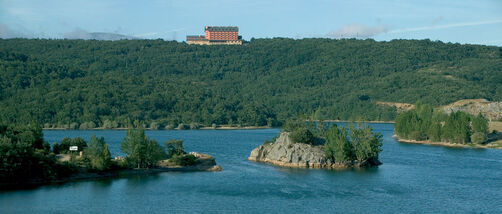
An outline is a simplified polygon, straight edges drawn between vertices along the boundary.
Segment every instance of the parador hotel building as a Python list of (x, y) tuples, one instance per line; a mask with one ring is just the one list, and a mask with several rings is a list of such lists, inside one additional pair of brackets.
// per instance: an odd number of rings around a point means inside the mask
[(238, 26), (205, 26), (205, 35), (190, 35), (186, 37), (187, 44), (211, 45), (238, 45), (242, 44), (242, 38), (238, 34)]

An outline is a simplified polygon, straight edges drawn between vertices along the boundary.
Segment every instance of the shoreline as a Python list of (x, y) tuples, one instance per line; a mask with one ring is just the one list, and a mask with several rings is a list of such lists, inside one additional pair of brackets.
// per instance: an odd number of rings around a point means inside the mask
[(358, 121), (342, 120), (322, 120), (325, 122), (337, 122), (352, 123), (352, 122), (355, 123), (368, 123), (385, 124), (393, 124), (396, 122), (394, 121)]
[(320, 163), (312, 163), (304, 164), (284, 162), (275, 160), (267, 159), (269, 158), (262, 159), (258, 159), (255, 157), (248, 157), (248, 161), (266, 164), (278, 167), (297, 169), (309, 169), (332, 170), (337, 171), (356, 170), (360, 170), (378, 167), (379, 164), (366, 166), (362, 166), (356, 163), (334, 163), (330, 164)]
[(67, 177), (58, 178), (54, 179), (36, 179), (25, 182), (19, 183), (0, 183), (0, 187), (7, 189), (18, 189), (24, 187), (35, 186), (39, 186), (53, 184), (61, 184), (71, 182), (87, 181), (104, 179), (119, 178), (134, 176), (144, 176), (162, 173), (165, 172), (214, 172), (221, 171), (220, 167), (216, 165), (215, 166), (207, 169), (200, 169), (196, 166), (180, 167), (165, 167), (145, 169), (119, 169), (110, 171), (98, 172), (82, 172), (73, 174)]
[[(176, 128), (172, 129), (158, 129), (144, 128), (144, 130), (154, 131), (185, 130), (244, 130), (257, 129), (261, 129), (282, 128), (280, 127), (258, 126), (239, 126), (221, 125), (214, 128), (211, 126), (203, 126), (197, 129), (180, 129)], [(366, 123), (387, 124), (392, 124), (396, 122), (392, 121), (360, 121), (340, 120), (323, 120), (323, 122), (334, 122), (353, 123), (351, 122), (358, 123)], [(42, 130), (77, 130), (81, 131), (90, 130), (127, 130), (130, 128), (126, 128), (122, 127), (118, 128), (107, 129), (100, 127), (96, 127), (98, 128), (86, 129), (80, 129), (58, 128), (42, 128)]]
[(413, 140), (401, 138), (395, 134), (392, 136), (397, 142), (401, 143), (412, 144), (420, 144), (425, 145), (438, 146), (454, 148), (461, 148), (482, 149), (502, 149), (502, 146), (490, 145), (490, 143), (485, 145), (469, 144), (462, 144), (446, 142), (442, 142), (424, 141)]
[(13, 190), (33, 186), (39, 186), (53, 184), (61, 184), (69, 182), (74, 182), (95, 180), (127, 177), (132, 176), (145, 176), (167, 172), (218, 172), (223, 170), (219, 165), (217, 165), (215, 160), (212, 156), (205, 154), (200, 154), (196, 153), (198, 164), (190, 166), (171, 166), (161, 165), (155, 168), (132, 168), (116, 169), (99, 172), (77, 172), (64, 177), (48, 179), (41, 179), (37, 178), (23, 181), (18, 183), (14, 182), (6, 183), (0, 183), (0, 188)]
[[(197, 129), (176, 129), (178, 128), (172, 129), (158, 129), (144, 128), (144, 130), (153, 131), (171, 131), (190, 130), (241, 130), (258, 129), (279, 128), (279, 127), (258, 126), (245, 126), (241, 127), (227, 126), (221, 126), (214, 128), (210, 126), (206, 127), (201, 127)], [(131, 128), (116, 128), (108, 129), (102, 128), (82, 129), (52, 128), (42, 128), (42, 130), (69, 130), (86, 131), (86, 130), (90, 131), (95, 130), (93, 131), (100, 130), (104, 131), (115, 130), (127, 130)]]
[(280, 167), (289, 168), (321, 169), (332, 170), (341, 170), (356, 169), (376, 167), (381, 164), (377, 157), (368, 158), (360, 161), (356, 160), (346, 160), (342, 162), (335, 162), (331, 159), (327, 157), (322, 145), (315, 145), (300, 143), (294, 143), (289, 137), (289, 132), (282, 132), (274, 142), (261, 145), (259, 145), (251, 151), (248, 157), (248, 161), (264, 163)]

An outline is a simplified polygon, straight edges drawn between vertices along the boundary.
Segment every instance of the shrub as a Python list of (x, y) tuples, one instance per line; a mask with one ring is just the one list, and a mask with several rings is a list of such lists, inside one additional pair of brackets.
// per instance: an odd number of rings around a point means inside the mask
[(163, 128), (166, 130), (173, 130), (175, 126), (176, 125), (170, 124), (167, 125)]
[(170, 140), (164, 143), (164, 144), (166, 148), (166, 153), (168, 158), (170, 158), (174, 156), (179, 156), (185, 154), (186, 154), (183, 147), (183, 141), (181, 140), (172, 139)]
[(302, 128), (297, 128), (296, 130), (292, 131), (290, 135), (289, 134), (290, 140), (291, 140), (296, 143), (297, 141), (298, 143), (313, 144), (314, 142), (314, 136), (311, 131), (304, 127), (300, 127)]
[(270, 144), (276, 142), (276, 141), (279, 136), (278, 134), (277, 136), (275, 136), (270, 140), (266, 139), (263, 144), (263, 145)]
[(477, 132), (472, 135), (471, 136), (471, 142), (478, 144), (481, 144), (487, 141), (487, 134), (482, 132)]
[(200, 128), (200, 124), (196, 123), (190, 123), (189, 128), (192, 130), (196, 130)]
[(301, 128), (305, 127), (305, 123), (299, 120), (287, 120), (283, 126), (284, 131), (288, 132), (292, 132), (300, 128)]
[(153, 130), (159, 130), (160, 126), (157, 122), (151, 122), (150, 125), (150, 129)]
[(190, 154), (186, 155), (175, 155), (170, 158), (169, 161), (177, 165), (184, 166), (188, 166), (195, 165), (197, 162), (196, 158), (194, 155)]
[(81, 124), (80, 123), (79, 129), (83, 130), (86, 129), (92, 129), (96, 127), (96, 124), (94, 122), (90, 121), (91, 122), (85, 122)]
[(106, 129), (113, 129), (118, 127), (118, 123), (116, 121), (112, 121), (107, 119), (107, 121), (106, 119), (103, 123), (103, 128)]
[(413, 131), (411, 131), (409, 135), (410, 138), (416, 140), (425, 140), (425, 135), (421, 132), (417, 130)]
[(182, 123), (180, 123), (177, 128), (179, 130), (185, 130), (191, 128), (187, 125)]
[(78, 123), (74, 123), (76, 122), (72, 123), (69, 125), (69, 129), (73, 129), (74, 130), (79, 128), (79, 127)]

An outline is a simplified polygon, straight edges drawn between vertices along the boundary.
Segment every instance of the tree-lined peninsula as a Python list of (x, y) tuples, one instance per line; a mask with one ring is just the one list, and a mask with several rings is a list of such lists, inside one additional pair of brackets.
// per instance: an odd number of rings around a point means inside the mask
[(491, 101), (502, 101), (502, 48), (478, 45), (465, 45), (426, 40), (395, 40), (387, 42), (377, 42), (373, 40), (293, 39), (275, 38), (271, 39), (253, 39), (240, 46), (201, 46), (171, 41), (155, 40), (127, 40), (113, 41), (22, 39), (0, 39), (0, 121), (11, 124), (27, 124), (33, 121), (40, 123), (45, 128), (66, 128), (75, 129), (133, 127), (136, 120), (142, 122), (146, 128), (161, 129), (224, 125), (241, 126), (279, 126), (286, 120), (302, 114), (309, 115), (313, 114), (326, 119), (390, 121), (396, 118), (396, 108), (377, 105), (378, 101), (414, 103), (420, 100), (435, 107), (468, 98), (484, 98)]
[(489, 121), (480, 113), (476, 116), (461, 111), (451, 112), (449, 115), (440, 109), (434, 109), (428, 104), (417, 103), (413, 109), (400, 113), (395, 120), (394, 131), (398, 141), (412, 143), (418, 143), (451, 146), (473, 147), (480, 148), (502, 148), (498, 143), (490, 144), (492, 141), (496, 141), (502, 138), (502, 134), (495, 130), (489, 133)]
[[(220, 171), (221, 169), (212, 157), (206, 154), (193, 153), (187, 154), (183, 147), (183, 141), (173, 139), (164, 143), (164, 146), (159, 145), (156, 141), (147, 137), (143, 129), (129, 129), (121, 144), (121, 150), (126, 157), (118, 156), (113, 159), (104, 138), (93, 135), (88, 142), (79, 137), (72, 138), (65, 138), (51, 146), (48, 142), (44, 141), (41, 127), (35, 123), (23, 126), (8, 125), (0, 124), (0, 188), (15, 188), (19, 185), (70, 181), (143, 174), (149, 174), (167, 171)], [(77, 149), (70, 149), (72, 147)]]

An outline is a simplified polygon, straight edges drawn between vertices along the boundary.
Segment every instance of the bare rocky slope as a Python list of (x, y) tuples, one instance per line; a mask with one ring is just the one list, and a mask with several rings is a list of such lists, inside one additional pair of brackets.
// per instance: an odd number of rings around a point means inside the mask
[[(453, 112), (461, 111), (475, 116), (480, 113), (486, 118), (491, 121), (502, 119), (502, 102), (492, 102), (485, 99), (466, 99), (462, 100), (459, 100), (455, 102), (448, 105), (443, 106), (439, 107), (446, 113), (449, 114)], [(405, 103), (389, 102), (377, 102), (378, 105), (395, 107), (398, 112), (401, 112), (413, 109), (415, 107), (414, 104)]]
[(363, 164), (359, 164), (358, 161), (341, 163), (334, 163), (326, 157), (321, 145), (312, 145), (301, 143), (295, 143), (290, 140), (287, 132), (282, 132), (274, 142), (261, 145), (252, 150), (248, 160), (258, 162), (262, 162), (284, 167), (303, 168), (314, 168), (337, 169), (343, 169), (375, 166), (381, 164), (378, 160), (367, 161)]
[(491, 102), (485, 99), (468, 99), (466, 100), (460, 100), (451, 104), (442, 107), (445, 113), (449, 114), (458, 111), (462, 111), (472, 115), (477, 115), (480, 113), (486, 118), (491, 121), (493, 120), (497, 120), (502, 118), (502, 102)]

